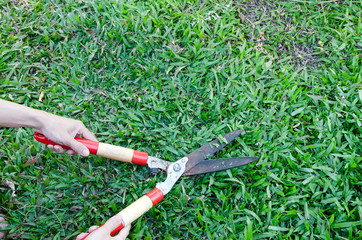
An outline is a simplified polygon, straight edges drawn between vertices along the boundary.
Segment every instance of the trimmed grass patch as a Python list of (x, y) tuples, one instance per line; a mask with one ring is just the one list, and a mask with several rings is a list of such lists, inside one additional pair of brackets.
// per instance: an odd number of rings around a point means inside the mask
[[(217, 157), (260, 156), (260, 160), (247, 166), (216, 173), (182, 179), (158, 206), (132, 224), (130, 239), (337, 239), (358, 239), (362, 237), (362, 158), (361, 131), (362, 113), (361, 56), (362, 40), (361, 33), (362, 5), (360, 1), (112, 1), (105, 0), (87, 1), (0, 1), (0, 97), (5, 99), (60, 115), (80, 119), (94, 132), (100, 141), (137, 149), (168, 160), (176, 160), (209, 141), (233, 130), (242, 128), (247, 131), (227, 148), (218, 153)], [(2, 129), (0, 133), (0, 211), (5, 214), (11, 229), (8, 236), (15, 239), (71, 239), (94, 224), (100, 224), (154, 187), (156, 182), (165, 179), (165, 174), (149, 175), (147, 167), (135, 166), (93, 156), (84, 158), (52, 153), (34, 140), (29, 129)]]

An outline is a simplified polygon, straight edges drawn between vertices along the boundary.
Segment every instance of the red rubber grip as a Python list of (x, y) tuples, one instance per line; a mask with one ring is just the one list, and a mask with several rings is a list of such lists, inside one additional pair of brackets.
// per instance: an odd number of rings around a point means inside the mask
[(147, 153), (135, 150), (134, 151), (132, 159), (132, 163), (139, 165), (146, 165), (148, 160), (148, 155)]
[(146, 194), (151, 200), (153, 204), (154, 207), (157, 204), (163, 199), (164, 195), (162, 191), (158, 188), (154, 188), (154, 189), (150, 191), (150, 192)]
[(124, 225), (123, 227), (123, 223), (121, 223), (118, 227), (111, 232), (110, 235), (113, 236), (119, 232), (119, 231), (123, 229)]
[[(96, 155), (98, 150), (99, 142), (93, 141), (87, 139), (79, 138), (73, 138), (77, 141), (81, 143), (86, 146), (89, 150), (91, 154), (95, 154)], [(38, 141), (45, 144), (56, 145), (60, 145), (62, 148), (67, 149), (72, 149), (68, 146), (62, 145), (54, 142), (48, 139), (48, 138), (41, 134), (37, 132), (34, 133), (34, 138)]]

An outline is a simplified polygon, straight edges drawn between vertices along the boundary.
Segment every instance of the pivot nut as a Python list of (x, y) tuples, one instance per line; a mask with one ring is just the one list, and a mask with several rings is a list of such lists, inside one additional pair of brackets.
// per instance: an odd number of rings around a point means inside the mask
[(177, 172), (181, 170), (181, 168), (180, 164), (176, 163), (175, 165), (174, 163), (173, 169), (176, 173)]

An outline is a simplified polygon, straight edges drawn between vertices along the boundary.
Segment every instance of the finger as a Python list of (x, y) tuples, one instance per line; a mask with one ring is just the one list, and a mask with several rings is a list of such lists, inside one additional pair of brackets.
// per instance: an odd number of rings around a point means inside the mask
[(68, 150), (67, 153), (71, 155), (75, 155), (76, 153), (72, 150)]
[(54, 145), (54, 150), (59, 153), (64, 153), (66, 150), (62, 148), (62, 147), (58, 145)]
[(89, 233), (83, 233), (79, 234), (76, 238), (76, 240), (81, 240)]
[(4, 218), (2, 217), (0, 217), (0, 228), (3, 228), (8, 226), (8, 224)]
[(83, 125), (79, 131), (83, 136), (85, 138), (93, 141), (97, 141), (97, 140), (92, 132), (90, 131)]
[(78, 154), (82, 155), (83, 156), (87, 156), (89, 155), (89, 151), (87, 147), (86, 147), (81, 143), (75, 140), (73, 139), (75, 138), (72, 138), (68, 140), (66, 145), (70, 147), (72, 150)]
[(125, 240), (126, 238), (129, 234), (130, 228), (131, 226), (129, 225), (127, 226), (120, 231), (118, 235), (112, 238), (112, 240)]
[(51, 144), (47, 145), (47, 146), (50, 150), (54, 152), (55, 150), (54, 149), (54, 145), (49, 145)]
[(94, 231), (100, 227), (98, 226), (93, 226), (89, 228), (88, 232), (90, 233)]

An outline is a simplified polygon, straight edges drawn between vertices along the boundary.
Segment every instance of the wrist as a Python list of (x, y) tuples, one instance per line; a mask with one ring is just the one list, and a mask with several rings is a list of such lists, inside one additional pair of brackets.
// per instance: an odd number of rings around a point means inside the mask
[(45, 127), (47, 122), (49, 122), (49, 117), (50, 119), (51, 114), (48, 113), (41, 110), (34, 110), (31, 117), (30, 118), (30, 123), (29, 127), (33, 128), (35, 131), (39, 131), (41, 132), (44, 127)]

